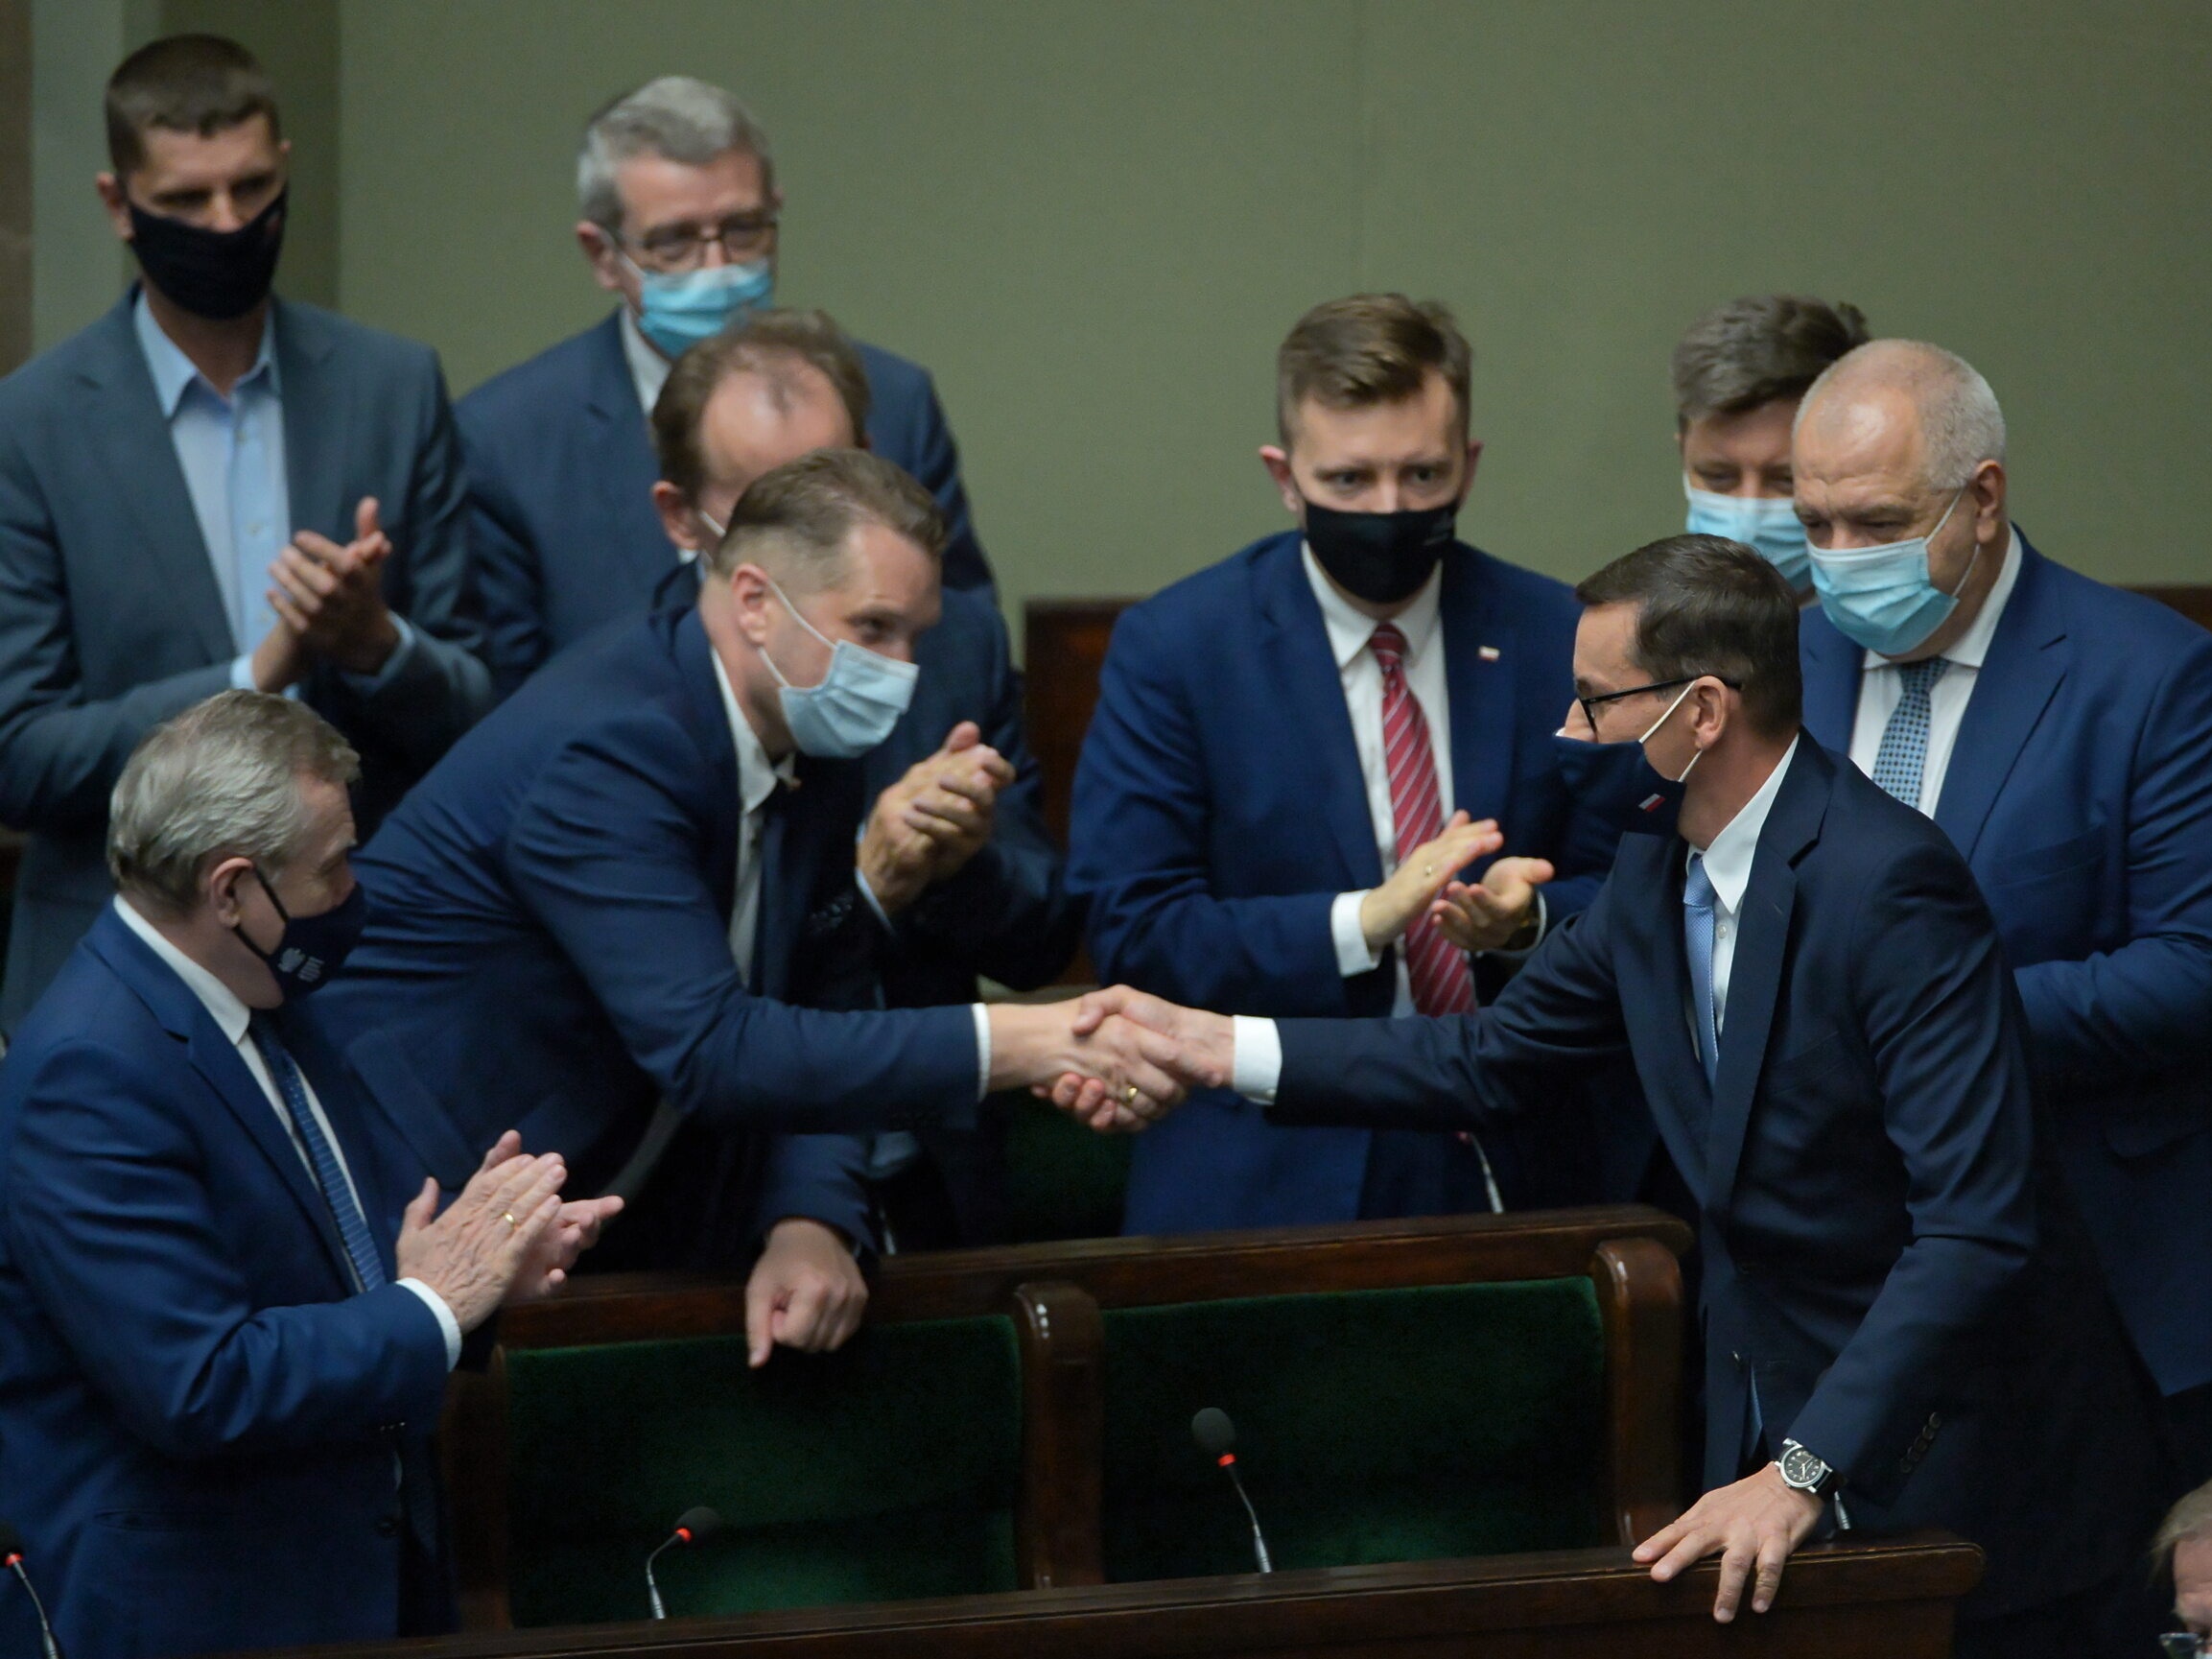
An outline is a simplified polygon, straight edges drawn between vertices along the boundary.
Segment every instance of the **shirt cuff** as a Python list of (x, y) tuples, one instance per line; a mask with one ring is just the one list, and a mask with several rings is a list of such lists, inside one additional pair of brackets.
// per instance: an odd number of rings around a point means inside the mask
[(1282, 1051), (1277, 1024), (1271, 1019), (1240, 1015), (1233, 1017), (1232, 1089), (1261, 1105), (1273, 1105), (1279, 1086), (1282, 1065)]
[(1523, 960), (1542, 943), (1548, 933), (1548, 910), (1546, 897), (1541, 889), (1535, 895), (1537, 929), (1535, 936), (1528, 945), (1511, 950), (1501, 949), (1479, 953), (1485, 955), (1512, 960)]
[(972, 1007), (977, 1056), (977, 1099), (979, 1102), (988, 1094), (993, 1055), (988, 1011), (985, 1004), (976, 1003)]
[(456, 1317), (442, 1297), (426, 1284), (411, 1277), (398, 1280), (397, 1284), (419, 1297), (436, 1319), (444, 1339), (447, 1367), (450, 1372), (457, 1366), (462, 1349), (462, 1334)]
[(257, 689), (252, 663), (252, 654), (248, 652), (234, 658), (230, 668), (230, 685), (233, 690), (253, 691)]
[(896, 933), (892, 921), (862, 872), (856, 867), (855, 874), (856, 884), (868, 908), (886, 933)]
[(1340, 893), (1332, 902), (1330, 913), (1330, 924), (1340, 974), (1347, 979), (1372, 971), (1380, 966), (1381, 955), (1368, 946), (1360, 919), (1360, 909), (1366, 890)]
[(401, 670), (415, 649), (416, 633), (408, 621), (396, 613), (391, 613), (391, 619), (398, 636), (398, 642), (382, 667), (372, 675), (364, 675), (341, 671), (344, 681), (362, 694), (372, 694), (387, 685)]

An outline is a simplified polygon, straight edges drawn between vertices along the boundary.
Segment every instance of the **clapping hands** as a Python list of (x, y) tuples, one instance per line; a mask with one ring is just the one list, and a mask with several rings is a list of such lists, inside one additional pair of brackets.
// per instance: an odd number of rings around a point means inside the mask
[(870, 815), (858, 855), (859, 869), (886, 913), (896, 914), (910, 905), (931, 885), (954, 874), (992, 838), (997, 795), (1015, 780), (1014, 769), (998, 751), (982, 743), (979, 727), (971, 721), (954, 725), (941, 748), (918, 763), (880, 796)]

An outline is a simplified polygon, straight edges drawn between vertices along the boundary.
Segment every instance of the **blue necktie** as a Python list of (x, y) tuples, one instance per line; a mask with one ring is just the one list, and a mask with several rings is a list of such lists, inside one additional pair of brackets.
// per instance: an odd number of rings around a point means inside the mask
[(1698, 1053), (1709, 1086), (1717, 1077), (1717, 1032), (1712, 968), (1715, 935), (1715, 889), (1704, 866), (1701, 854), (1691, 853), (1683, 894), (1684, 938), (1695, 1008)]
[(1899, 665), (1903, 693), (1885, 728), (1871, 775), (1873, 783), (1907, 805), (1918, 809), (1931, 721), (1931, 692), (1949, 665), (1946, 658), (1937, 657)]
[(269, 1069), (346, 1250), (358, 1289), (366, 1292), (383, 1288), (388, 1281), (366, 1222), (329, 1141), (309, 1103), (297, 1067), (267, 1020), (256, 1014), (249, 1025), (250, 1033)]

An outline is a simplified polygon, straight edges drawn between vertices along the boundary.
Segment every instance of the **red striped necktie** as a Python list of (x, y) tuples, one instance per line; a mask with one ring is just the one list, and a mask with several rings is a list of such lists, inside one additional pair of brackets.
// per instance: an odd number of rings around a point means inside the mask
[[(1383, 685), (1383, 732), (1399, 860), (1401, 864), (1443, 832), (1444, 820), (1432, 742), (1425, 718), (1403, 675), (1406, 640), (1396, 625), (1385, 623), (1376, 628), (1369, 646), (1381, 671)], [(1430, 1015), (1470, 1012), (1475, 1005), (1467, 956), (1450, 944), (1424, 914), (1407, 929), (1402, 941), (1415, 1010)]]

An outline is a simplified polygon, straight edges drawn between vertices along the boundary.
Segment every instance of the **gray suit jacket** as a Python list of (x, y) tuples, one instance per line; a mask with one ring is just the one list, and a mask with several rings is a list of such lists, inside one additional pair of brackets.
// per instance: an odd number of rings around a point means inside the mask
[[(205, 543), (129, 317), (135, 290), (100, 320), (0, 382), (0, 820), (28, 831), (0, 998), (0, 1030), (13, 1029), (110, 895), (104, 846), (109, 791), (134, 745), (154, 723), (228, 686), (234, 643)], [(364, 780), (356, 798), (363, 837), (489, 703), (469, 581), (463, 480), (441, 372), (430, 348), (279, 298), (274, 319), (293, 526), (349, 541), (357, 501), (374, 495), (395, 550), (384, 576), (387, 602), (415, 628), (416, 647), (401, 669), (370, 694), (326, 667), (314, 671), (301, 692), (363, 753)]]

